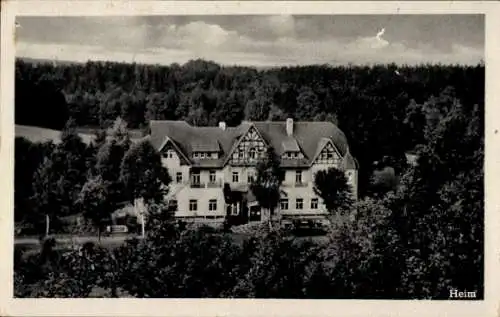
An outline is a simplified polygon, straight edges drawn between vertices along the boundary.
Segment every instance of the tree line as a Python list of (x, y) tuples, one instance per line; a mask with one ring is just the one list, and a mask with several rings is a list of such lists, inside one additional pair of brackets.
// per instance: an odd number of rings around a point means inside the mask
[(323, 65), (274, 68), (261, 70), (249, 67), (223, 66), (205, 60), (192, 60), (183, 65), (174, 64), (167, 66), (130, 64), (107, 62), (89, 62), (85, 64), (65, 64), (35, 63), (18, 60), (16, 64), (16, 123), (42, 126), (61, 129), (69, 117), (73, 117), (77, 126), (109, 127), (117, 117), (123, 118), (131, 128), (146, 128), (150, 119), (185, 120), (194, 125), (214, 125), (223, 120), (230, 126), (238, 125), (242, 120), (283, 120), (291, 116), (296, 120), (326, 120), (335, 122), (346, 134), (352, 153), (361, 165), (359, 193), (366, 194), (375, 163), (390, 158), (397, 162), (404, 161), (404, 152), (413, 150), (423, 142), (424, 122), (412, 114), (432, 97), (437, 97), (447, 86), (470, 112), (475, 105), (484, 108), (484, 65), (468, 66), (429, 65), (411, 66), (383, 65), (369, 66), (335, 66)]

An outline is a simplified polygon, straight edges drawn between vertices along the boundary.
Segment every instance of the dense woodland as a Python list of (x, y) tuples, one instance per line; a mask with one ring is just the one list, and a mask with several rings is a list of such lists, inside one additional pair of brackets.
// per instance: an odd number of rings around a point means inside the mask
[[(346, 134), (353, 154), (360, 165), (360, 200), (354, 203), (338, 204), (338, 196), (330, 195), (330, 211), (333, 221), (328, 243), (297, 242), (276, 230), (259, 234), (242, 244), (232, 244), (230, 235), (175, 227), (167, 214), (160, 214), (148, 222), (148, 238), (140, 242), (132, 242), (112, 251), (89, 245), (84, 251), (53, 251), (53, 243), (48, 239), (41, 253), (29, 256), (16, 255), (16, 296), (89, 296), (96, 286), (108, 290), (108, 296), (117, 296), (118, 291), (141, 297), (246, 297), (339, 298), (447, 298), (450, 288), (477, 290), (482, 297), (483, 273), (483, 243), (484, 75), (484, 65), (470, 66), (425, 65), (419, 66), (308, 66), (260, 70), (240, 67), (224, 67), (198, 59), (184, 65), (156, 66), (98, 63), (54, 65), (18, 62), (16, 70), (16, 123), (62, 129), (61, 144), (34, 144), (21, 138), (16, 138), (15, 185), (15, 214), (18, 221), (49, 215), (56, 221), (61, 216), (82, 211), (97, 229), (102, 227), (102, 215), (117, 207), (117, 202), (141, 197), (146, 199), (152, 215), (169, 180), (159, 163), (159, 155), (146, 141), (131, 145), (127, 128), (142, 128), (146, 133), (148, 119), (180, 119), (195, 125), (215, 125), (219, 120), (235, 126), (243, 120), (283, 120), (289, 116), (297, 120), (327, 120), (335, 122)], [(108, 137), (98, 130), (95, 142), (85, 145), (76, 134), (76, 127), (111, 128)], [(419, 155), (417, 167), (406, 164), (405, 151)], [(335, 173), (325, 173), (316, 183), (328, 184)], [(387, 166), (395, 173), (387, 175)], [(319, 188), (318, 192), (332, 192)]]

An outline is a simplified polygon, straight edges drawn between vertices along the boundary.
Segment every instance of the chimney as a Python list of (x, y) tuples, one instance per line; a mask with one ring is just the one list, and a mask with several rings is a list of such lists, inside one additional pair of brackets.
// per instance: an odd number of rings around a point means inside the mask
[(286, 121), (286, 131), (288, 136), (292, 136), (293, 134), (293, 126), (294, 122), (292, 118), (288, 118)]
[(219, 123), (219, 128), (223, 130), (226, 130), (226, 123), (222, 121), (220, 122)]

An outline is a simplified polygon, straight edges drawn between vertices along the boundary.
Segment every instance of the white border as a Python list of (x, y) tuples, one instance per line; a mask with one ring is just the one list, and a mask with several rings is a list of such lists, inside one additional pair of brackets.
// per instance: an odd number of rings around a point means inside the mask
[[(23, 315), (44, 316), (212, 316), (326, 316), (338, 314), (342, 316), (462, 316), (499, 316), (499, 292), (500, 280), (498, 272), (499, 217), (500, 196), (496, 187), (500, 173), (500, 155), (499, 92), (499, 80), (495, 78), (500, 66), (500, 3), (477, 1), (443, 2), (388, 2), (384, 1), (368, 2), (281, 1), (277, 2), (257, 1), (234, 2), (230, 1), (208, 2), (192, 1), (26, 1), (1, 1), (1, 96), (0, 185), (3, 194), (0, 200), (0, 235), (2, 235), (0, 271), (0, 316), (19, 316)], [(14, 21), (16, 15), (48, 16), (66, 15), (70, 16), (138, 15), (284, 14), (486, 14), (486, 46), (485, 51), (486, 73), (486, 142), (485, 187), (486, 196), (485, 229), (485, 300), (476, 302), (461, 301), (321, 300), (216, 300), (132, 299), (12, 299), (12, 260), (13, 248), (13, 216), (13, 145), (14, 125), (13, 104), (14, 62), (15, 58), (13, 41)]]

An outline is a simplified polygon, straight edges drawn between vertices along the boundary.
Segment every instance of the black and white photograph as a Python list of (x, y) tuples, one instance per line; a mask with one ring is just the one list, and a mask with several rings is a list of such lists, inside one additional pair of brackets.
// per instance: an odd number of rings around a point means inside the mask
[(198, 14), (110, 15), (19, 15), (12, 19), (15, 45), (12, 146), (13, 298), (99, 298), (352, 300), (408, 300), (485, 301), (485, 89), (486, 47), (485, 14), (363, 14), (302, 14), (298, 13), (242, 14), (205, 14), (200, 10)]

